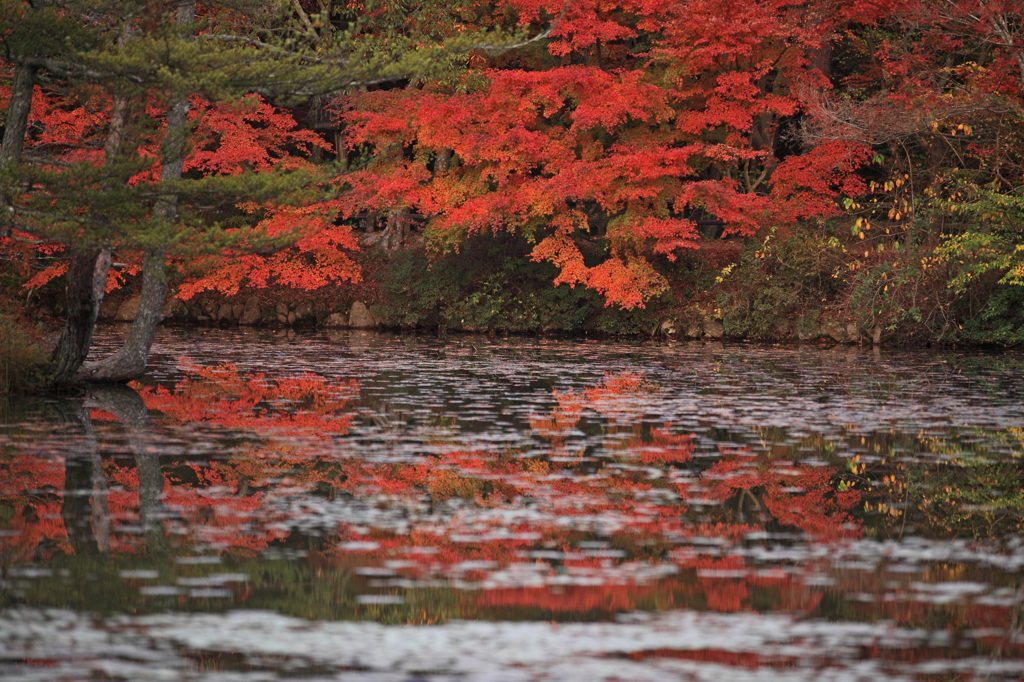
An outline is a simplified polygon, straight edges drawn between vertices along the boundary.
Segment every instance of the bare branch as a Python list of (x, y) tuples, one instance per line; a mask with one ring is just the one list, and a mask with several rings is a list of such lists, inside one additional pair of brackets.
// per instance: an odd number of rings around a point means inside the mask
[(555, 28), (557, 28), (564, 17), (570, 4), (571, 3), (567, 0), (558, 15), (548, 28), (537, 35), (522, 42), (510, 45), (476, 45), (471, 47), (466, 50), (467, 52), (476, 51), (481, 51), (491, 54), (500, 55), (532, 44), (543, 40), (549, 37)]
[(291, 5), (296, 12), (307, 31), (312, 36), (316, 38), (317, 34), (307, 14), (303, 9), (299, 0), (291, 0)]

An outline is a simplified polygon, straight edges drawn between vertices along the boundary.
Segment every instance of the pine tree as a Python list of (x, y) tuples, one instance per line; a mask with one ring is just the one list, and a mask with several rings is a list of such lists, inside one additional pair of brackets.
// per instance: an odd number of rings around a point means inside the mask
[[(230, 250), (237, 253), (278, 246), (302, 234), (302, 221), (272, 239), (254, 228), (262, 211), (307, 205), (322, 199), (302, 189), (314, 184), (308, 170), (290, 168), (230, 175), (180, 174), (192, 133), (187, 119), (190, 97), (245, 107), (252, 94), (292, 102), (369, 82), (391, 80), (450, 67), (466, 50), (465, 35), (448, 43), (415, 30), (379, 30), (393, 20), (350, 5), (311, 15), (298, 1), (268, 9), (264, 3), (233, 2), (216, 7), (207, 3), (205, 15), (196, 17), (194, 0), (106, 2), (99, 0), (30, 3), (6, 1), (10, 9), (0, 28), (17, 75), (18, 93), (12, 93), (3, 153), (4, 203), (12, 217), (7, 228), (62, 247), (69, 258), (67, 270), (67, 320), (51, 362), (51, 382), (59, 386), (73, 381), (87, 355), (113, 250), (143, 253), (143, 299), (126, 346), (112, 357), (86, 366), (83, 377), (105, 381), (126, 381), (143, 371), (167, 289), (163, 266), (167, 255), (186, 256)], [(63, 149), (40, 148), (44, 157), (19, 158), (27, 119), (26, 80), (38, 73), (45, 76), (47, 88), (85, 108), (98, 110), (103, 123)], [(17, 28), (26, 16), (58, 23), (46, 33), (52, 40), (29, 40), (37, 32)], [(237, 207), (244, 199), (253, 215), (242, 214)]]

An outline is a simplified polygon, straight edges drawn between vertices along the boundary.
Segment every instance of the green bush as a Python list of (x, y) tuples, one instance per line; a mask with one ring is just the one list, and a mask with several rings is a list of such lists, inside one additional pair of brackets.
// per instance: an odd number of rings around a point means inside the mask
[(640, 335), (651, 336), (656, 332), (662, 318), (661, 311), (667, 298), (663, 294), (647, 303), (645, 307), (625, 310), (612, 306), (601, 309), (594, 319), (593, 328), (602, 333), (613, 335)]
[(1005, 346), (1015, 346), (1024, 343), (1024, 286), (1006, 284), (998, 280), (996, 275), (978, 277), (962, 291), (953, 309), (960, 322), (948, 330), (945, 336), (946, 341), (973, 344), (993, 344)]
[[(997, 196), (1003, 201), (995, 207), (989, 207), (994, 201), (985, 201), (975, 213), (988, 208), (991, 212), (972, 216), (972, 228), (946, 237), (936, 251), (937, 260), (948, 267), (948, 289), (956, 298), (955, 312), (960, 322), (947, 334), (948, 340), (987, 344), (1016, 345), (1024, 343), (1024, 234), (1021, 227), (1024, 222), (1024, 196)], [(993, 221), (991, 215), (1001, 215), (1001, 220)]]
[(19, 316), (0, 310), (0, 394), (4, 394), (28, 389), (41, 383), (41, 373), (46, 359), (45, 355), (36, 338), (34, 332)]
[(530, 246), (522, 237), (505, 234), (483, 234), (470, 237), (458, 254), (450, 254), (431, 262), (424, 248), (409, 249), (400, 253), (384, 268), (381, 278), (383, 301), (374, 311), (386, 326), (455, 329), (469, 331), (504, 331), (524, 333), (547, 331), (580, 331), (607, 317), (600, 295), (581, 286), (552, 285), (558, 270), (551, 264), (534, 262), (529, 258)]
[(880, 253), (876, 252), (852, 277), (848, 303), (851, 313), (862, 328), (881, 327), (888, 342), (904, 344), (937, 341), (951, 328), (950, 307), (953, 297), (947, 292), (944, 268), (931, 265), (930, 246), (893, 241), (888, 250)]
[(825, 228), (796, 226), (786, 233), (773, 231), (761, 241), (750, 241), (741, 254), (739, 265), (725, 269), (715, 282), (718, 286), (716, 303), (726, 336), (770, 339), (778, 337), (780, 329), (789, 328), (791, 319), (795, 319), (798, 326), (818, 321), (818, 307), (835, 296), (840, 284), (838, 276), (843, 260), (843, 250), (837, 240), (828, 237)]

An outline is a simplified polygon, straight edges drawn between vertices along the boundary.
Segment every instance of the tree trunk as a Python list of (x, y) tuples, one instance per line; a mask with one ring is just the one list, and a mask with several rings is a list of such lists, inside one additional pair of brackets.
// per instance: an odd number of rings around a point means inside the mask
[(1016, 40), (1019, 36), (1015, 34), (1010, 21), (1005, 13), (997, 13), (991, 19), (991, 24), (994, 31), (999, 37), (1003, 43), (1003, 45), (1013, 56), (1019, 67), (1020, 72), (1019, 75), (1021, 86), (1024, 87), (1024, 48), (1018, 45)]
[(66, 280), (66, 297), (67, 309), (65, 325), (50, 360), (49, 370), (50, 384), (59, 387), (70, 384), (87, 356), (110, 265), (110, 252), (104, 250), (93, 249), (84, 251), (75, 251), (71, 253)]
[(392, 209), (388, 211), (386, 228), (381, 234), (379, 245), (386, 251), (391, 252), (397, 251), (404, 243), (409, 233), (411, 219), (407, 211), (400, 209)]
[[(67, 386), (71, 383), (88, 355), (93, 331), (101, 306), (112, 257), (110, 249), (84, 248), (70, 251), (68, 270), (66, 276), (66, 302), (67, 308), (65, 324), (51, 358), (49, 368), (50, 384), (57, 387)], [(110, 126), (105, 146), (105, 158), (114, 159), (122, 151), (129, 114), (127, 103), (123, 98), (117, 98), (113, 104)]]
[[(71, 251), (66, 281), (67, 310), (65, 324), (51, 358), (49, 367), (50, 385), (57, 387), (67, 386), (72, 382), (88, 355), (93, 330), (99, 314), (112, 257), (110, 250), (105, 248), (86, 248)], [(105, 144), (104, 153), (106, 159), (119, 158), (126, 146), (126, 131), (130, 114), (128, 103), (123, 97), (116, 97), (113, 103), (110, 124)], [(121, 39), (127, 39), (128, 32), (125, 28)]]
[(2, 144), (0, 148), (0, 165), (17, 162), (20, 158), (23, 149), (28, 120), (30, 111), (36, 71), (35, 67), (19, 63), (15, 67), (14, 78)]
[(434, 174), (441, 174), (449, 171), (453, 154), (453, 150), (449, 149), (443, 149), (437, 152), (434, 163)]
[(150, 350), (158, 327), (163, 318), (162, 309), (168, 286), (164, 270), (165, 252), (160, 249), (146, 255), (143, 266), (143, 281), (140, 305), (128, 336), (123, 346), (114, 354), (96, 362), (84, 364), (78, 378), (96, 382), (127, 382), (139, 377), (146, 367)]
[(368, 235), (372, 235), (375, 230), (377, 218), (377, 214), (373, 212), (369, 212), (360, 216), (359, 223), (362, 230)]
[(334, 131), (334, 142), (336, 158), (342, 172), (347, 172), (349, 169), (349, 158), (348, 151), (345, 145), (343, 133), (339, 128)]
[[(35, 78), (36, 68), (19, 63), (15, 65), (14, 81), (12, 85), (11, 95), (3, 137), (0, 147), (0, 169), (17, 163), (22, 154), (30, 111)], [(14, 213), (13, 196), (16, 190), (14, 184), (9, 188), (0, 188), (0, 236), (10, 233)]]
[[(145, 369), (158, 326), (163, 318), (162, 310), (168, 287), (165, 272), (166, 250), (157, 248), (147, 252), (143, 264), (143, 280), (140, 304), (128, 336), (122, 348), (112, 355), (83, 367), (79, 378), (97, 382), (126, 382), (139, 377)], [(172, 99), (167, 112), (167, 129), (163, 152), (160, 182), (164, 185), (181, 179), (186, 148), (188, 116), (190, 105), (187, 97), (179, 96)], [(153, 212), (156, 217), (170, 224), (177, 219), (177, 194), (168, 191), (157, 202)], [(177, 21), (179, 25), (190, 24), (194, 21), (195, 1), (187, 1), (178, 4)]]

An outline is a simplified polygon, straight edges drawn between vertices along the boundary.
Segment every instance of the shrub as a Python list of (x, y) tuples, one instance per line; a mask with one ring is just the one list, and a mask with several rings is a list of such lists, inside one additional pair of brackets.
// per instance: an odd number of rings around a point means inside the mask
[(778, 337), (780, 329), (789, 327), (789, 319), (796, 319), (798, 325), (818, 321), (818, 307), (835, 296), (840, 284), (838, 277), (844, 258), (842, 247), (837, 240), (828, 238), (824, 229), (798, 225), (786, 232), (771, 231), (762, 241), (751, 240), (741, 254), (739, 264), (725, 268), (716, 280), (718, 287), (716, 304), (727, 336), (766, 339)]
[(381, 280), (383, 303), (374, 309), (384, 324), (391, 326), (490, 331), (535, 332), (546, 330), (581, 331), (596, 318), (604, 319), (603, 302), (599, 295), (582, 287), (552, 286), (558, 270), (549, 263), (532, 261), (529, 257), (530, 245), (519, 236), (504, 234), (480, 234), (469, 238), (458, 253), (444, 256), (431, 262), (424, 248), (410, 249), (400, 253), (384, 268)]
[(17, 315), (0, 310), (0, 394), (4, 394), (29, 389), (41, 382), (41, 372), (46, 359), (45, 354), (39, 344), (34, 331)]

